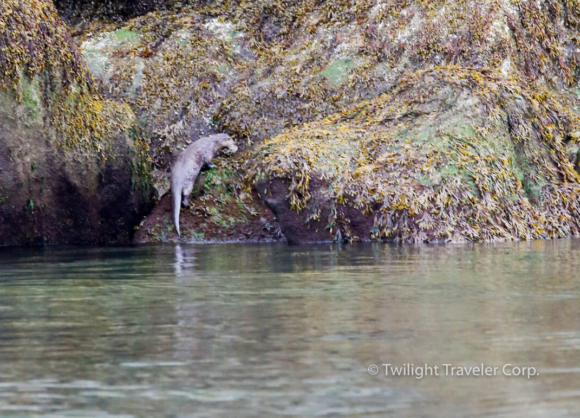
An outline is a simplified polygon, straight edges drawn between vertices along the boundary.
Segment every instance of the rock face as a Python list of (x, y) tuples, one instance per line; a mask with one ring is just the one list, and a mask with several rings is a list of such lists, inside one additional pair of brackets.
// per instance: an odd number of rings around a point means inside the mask
[(173, 0), (72, 0), (54, 0), (54, 4), (61, 16), (69, 22), (75, 23), (81, 20), (104, 19), (118, 21), (145, 14), (151, 11), (167, 7), (171, 7), (177, 4), (185, 3), (185, 1)]
[[(186, 6), (138, 17), (115, 27), (80, 35), (78, 40), (101, 92), (111, 100), (126, 101), (134, 111), (157, 172), (156, 183), (161, 195), (173, 154), (201, 134), (221, 130), (236, 138), (245, 152), (233, 161), (223, 162), (220, 177), (228, 166), (233, 198), (247, 205), (268, 206), (278, 218), (282, 232), (290, 242), (329, 240), (381, 239), (411, 241), (485, 241), (560, 237), (579, 234), (577, 206), (579, 124), (576, 110), (580, 103), (578, 96), (580, 10), (575, 2), (566, 0), (463, 0), (251, 1), (193, 1)], [(221, 198), (209, 191), (198, 196), (218, 203)], [(257, 203), (250, 197), (249, 186), (261, 197)]]
[[(134, 243), (138, 244), (154, 242), (175, 242), (179, 241), (188, 243), (251, 242), (251, 243), (284, 241), (285, 239), (278, 222), (270, 210), (262, 205), (243, 205), (239, 206), (226, 197), (220, 202), (216, 202), (212, 199), (202, 200), (195, 196), (195, 201), (189, 209), (182, 208), (180, 221), (181, 237), (178, 237), (172, 222), (172, 200), (171, 195), (164, 195), (153, 210), (147, 217), (134, 236)], [(260, 202), (256, 195), (254, 202)]]
[(104, 100), (93, 90), (92, 81), (76, 47), (68, 35), (51, 2), (34, 0), (4, 0), (0, 7), (0, 245), (85, 244), (116, 244), (129, 243), (135, 227), (150, 208), (151, 196), (148, 180), (149, 169), (134, 129), (134, 115), (126, 105)]
[(451, 67), (418, 72), (402, 80), (394, 90), (320, 121), (289, 130), (263, 143), (249, 173), (262, 197), (278, 216), (282, 230), (289, 242), (329, 239), (361, 240), (378, 239), (412, 242), (449, 242), (555, 238), (580, 235), (580, 177), (576, 171), (580, 120), (577, 114), (544, 96), (522, 89), (498, 74)]
[(222, 101), (229, 95), (232, 84), (238, 73), (236, 66), (245, 62), (247, 53), (238, 48), (233, 25), (225, 25), (213, 20), (206, 20), (194, 13), (157, 12), (131, 20), (118, 29), (81, 39), (81, 50), (103, 96), (129, 104), (135, 115), (142, 133), (149, 146), (149, 153), (159, 174), (163, 174), (169, 166), (173, 155), (197, 138), (215, 133), (218, 126), (215, 116)]

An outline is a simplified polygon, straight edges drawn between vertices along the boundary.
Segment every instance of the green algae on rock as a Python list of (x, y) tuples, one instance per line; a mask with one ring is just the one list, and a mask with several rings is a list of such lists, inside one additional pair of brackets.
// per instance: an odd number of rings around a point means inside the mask
[(134, 128), (134, 115), (128, 106), (101, 98), (94, 89), (93, 81), (76, 47), (50, 1), (6, 0), (0, 4), (0, 121), (0, 187), (3, 193), (0, 208), (0, 245), (75, 243), (129, 243), (134, 227), (147, 209), (150, 201), (147, 157)]
[(162, 196), (158, 203), (137, 230), (134, 239), (134, 243), (161, 242), (209, 243), (240, 242), (271, 242), (284, 240), (277, 221), (271, 211), (263, 205), (257, 196), (244, 196), (243, 192), (238, 190), (240, 181), (238, 171), (227, 160), (217, 159), (216, 168), (200, 174), (190, 200), (191, 204), (189, 208), (181, 210), (181, 237), (177, 236), (172, 219), (172, 200), (169, 194)]
[[(260, 141), (287, 128), (322, 118), (350, 106), (354, 102), (373, 98), (394, 85), (401, 76), (432, 65), (454, 65), (481, 70), (492, 69), (501, 72), (504, 77), (530, 89), (538, 82), (556, 90), (576, 85), (580, 48), (578, 41), (580, 10), (576, 2), (565, 0), (535, 1), (513, 0), (447, 0), (427, 1), (423, 0), (275, 1), (235, 2), (224, 0), (212, 2), (208, 9), (223, 19), (233, 21), (245, 34), (258, 60), (246, 71), (257, 74), (241, 88), (234, 89), (222, 106), (219, 116), (221, 125), (232, 134)], [(332, 69), (333, 64), (350, 61), (350, 69), (333, 82), (321, 83), (318, 75)]]

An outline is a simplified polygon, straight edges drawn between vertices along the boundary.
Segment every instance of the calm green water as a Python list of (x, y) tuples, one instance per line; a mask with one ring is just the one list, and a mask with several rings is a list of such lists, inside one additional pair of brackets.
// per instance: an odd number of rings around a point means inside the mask
[[(580, 240), (469, 246), (324, 245), (291, 247), (285, 245), (151, 246), (132, 248), (0, 249), (0, 416), (103, 417), (539, 417), (576, 417), (580, 416)], [(385, 376), (384, 364), (440, 365), (439, 377)], [(442, 364), (471, 367), (481, 364), (499, 368), (498, 376), (445, 376)], [(535, 367), (539, 375), (528, 378), (503, 375), (502, 366)], [(366, 370), (372, 363), (381, 366), (375, 377)]]

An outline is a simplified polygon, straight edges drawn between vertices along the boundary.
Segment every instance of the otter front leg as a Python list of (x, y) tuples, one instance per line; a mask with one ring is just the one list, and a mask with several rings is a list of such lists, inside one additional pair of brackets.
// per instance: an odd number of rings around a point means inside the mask
[(189, 207), (189, 196), (191, 195), (193, 188), (194, 184), (194, 181), (190, 181), (185, 183), (183, 188), (182, 195), (182, 207), (186, 208)]

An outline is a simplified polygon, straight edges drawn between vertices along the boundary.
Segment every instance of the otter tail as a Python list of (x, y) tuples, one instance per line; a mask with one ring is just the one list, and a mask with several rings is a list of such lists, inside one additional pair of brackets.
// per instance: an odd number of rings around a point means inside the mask
[(181, 200), (181, 191), (176, 188), (172, 188), (173, 202), (173, 219), (174, 223), (178, 236), (180, 236), (179, 218), (180, 214)]

